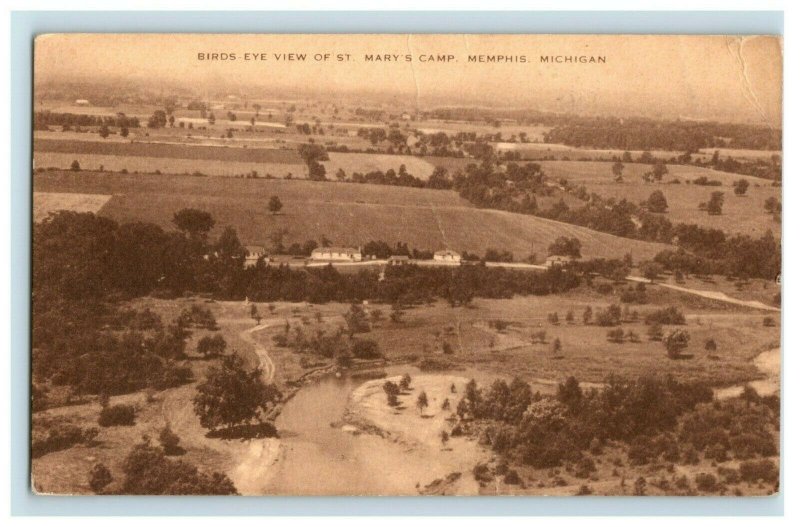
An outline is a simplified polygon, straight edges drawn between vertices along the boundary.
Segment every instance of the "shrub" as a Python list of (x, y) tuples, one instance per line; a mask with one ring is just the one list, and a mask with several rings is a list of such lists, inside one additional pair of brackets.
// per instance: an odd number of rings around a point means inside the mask
[(619, 325), (621, 323), (622, 311), (618, 305), (610, 305), (605, 310), (601, 310), (595, 313), (595, 323), (599, 326), (607, 327)]
[(473, 471), (473, 475), (476, 481), (480, 483), (487, 483), (492, 481), (491, 472), (487, 464), (483, 463), (479, 463), (474, 466)]
[(120, 489), (123, 494), (136, 495), (232, 495), (237, 494), (236, 488), (228, 477), (221, 473), (215, 472), (210, 474), (199, 471), (197, 467), (183, 461), (175, 461), (167, 458), (161, 449), (144, 442), (134, 447), (123, 461), (122, 466), (125, 477)]
[(619, 328), (615, 328), (607, 332), (607, 339), (611, 342), (618, 343), (622, 343), (624, 339), (625, 333), (623, 329)]
[(94, 465), (89, 474), (89, 485), (93, 492), (99, 493), (113, 481), (113, 479), (109, 469), (103, 463), (98, 463)]
[(702, 472), (696, 475), (695, 478), (695, 483), (696, 487), (699, 491), (706, 492), (714, 492), (717, 488), (717, 481), (716, 477), (712, 474)]
[(679, 358), (687, 347), (690, 339), (689, 333), (684, 330), (676, 330), (671, 332), (663, 342), (669, 358), (671, 359), (675, 359)]
[(198, 341), (197, 350), (198, 352), (205, 357), (214, 357), (223, 354), (227, 346), (225, 339), (220, 334), (210, 336), (205, 336)]
[(513, 469), (509, 469), (505, 474), (503, 480), (505, 484), (514, 485), (518, 485), (522, 483), (522, 480), (517, 472)]
[(98, 422), (99, 425), (104, 427), (119, 426), (133, 426), (135, 423), (135, 409), (132, 405), (122, 404), (106, 406), (101, 410)]
[(675, 306), (669, 306), (669, 307), (657, 310), (647, 314), (645, 317), (645, 324), (651, 324), (674, 325), (685, 325), (686, 321), (682, 312)]
[(776, 325), (774, 318), (768, 316), (763, 319), (763, 326), (766, 327), (775, 327)]
[(576, 494), (578, 496), (584, 496), (593, 494), (593, 491), (591, 487), (585, 484), (582, 484), (579, 488)]
[(399, 386), (395, 383), (390, 381), (386, 381), (383, 385), (383, 389), (387, 397), (387, 404), (390, 406), (396, 406), (399, 404), (398, 397), (400, 390)]
[(424, 372), (437, 371), (441, 371), (449, 369), (453, 366), (449, 361), (445, 360), (441, 360), (433, 358), (425, 358), (418, 363), (419, 369)]
[(48, 453), (67, 449), (77, 444), (92, 442), (98, 433), (98, 429), (94, 428), (82, 429), (75, 425), (62, 423), (53, 426), (47, 429), (45, 433), (41, 433), (35, 428), (32, 435), (31, 446), (31, 457), (34, 458), (40, 457)]
[(720, 480), (727, 484), (736, 484), (740, 482), (740, 478), (739, 471), (733, 468), (719, 466), (717, 470)]
[(369, 339), (354, 339), (352, 343), (351, 350), (354, 357), (361, 359), (376, 359), (381, 357), (378, 344), (376, 341)]
[(574, 475), (579, 478), (585, 479), (590, 477), (590, 475), (596, 471), (596, 466), (593, 460), (589, 457), (584, 457), (576, 464)]
[(166, 455), (175, 455), (183, 453), (183, 449), (179, 446), (180, 440), (179, 436), (172, 431), (168, 423), (161, 431), (159, 435), (159, 441)]
[(741, 463), (739, 470), (741, 481), (754, 483), (760, 481), (767, 483), (773, 483), (778, 481), (778, 469), (773, 461), (766, 459), (761, 460), (747, 461)]

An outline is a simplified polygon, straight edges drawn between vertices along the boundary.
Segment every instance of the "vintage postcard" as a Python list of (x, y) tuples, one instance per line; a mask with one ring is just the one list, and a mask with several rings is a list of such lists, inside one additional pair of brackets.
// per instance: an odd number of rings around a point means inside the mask
[(107, 34), (46, 34), (34, 42), (31, 453), (31, 487), (40, 494), (235, 495), (567, 495), (768, 496), (780, 491), (782, 40), (776, 36)]

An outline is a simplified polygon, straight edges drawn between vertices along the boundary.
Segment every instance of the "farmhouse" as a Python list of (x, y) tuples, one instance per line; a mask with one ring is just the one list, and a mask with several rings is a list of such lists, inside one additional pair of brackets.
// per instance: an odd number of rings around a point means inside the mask
[(89, 106), (90, 104), (90, 102), (88, 100), (84, 99), (78, 99), (75, 101), (75, 105), (82, 106)]
[(396, 266), (406, 265), (410, 263), (410, 259), (408, 255), (391, 255), (388, 260), (388, 264)]
[(546, 258), (545, 265), (547, 267), (559, 267), (570, 263), (576, 260), (572, 256), (562, 255), (551, 255)]
[(447, 262), (460, 263), (462, 258), (458, 252), (452, 250), (446, 249), (448, 250), (441, 250), (434, 253), (434, 261)]
[(245, 260), (244, 267), (254, 267), (260, 258), (264, 257), (265, 261), (269, 261), (266, 255), (266, 251), (263, 247), (255, 245), (248, 245), (244, 247), (245, 251)]
[(311, 260), (318, 260), (349, 261), (362, 261), (362, 255), (360, 249), (340, 247), (324, 247), (315, 249), (311, 252)]

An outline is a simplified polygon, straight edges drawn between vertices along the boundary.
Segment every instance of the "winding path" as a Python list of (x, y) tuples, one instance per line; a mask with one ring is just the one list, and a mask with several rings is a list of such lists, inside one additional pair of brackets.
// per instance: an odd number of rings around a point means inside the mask
[(247, 329), (240, 333), (240, 338), (252, 346), (254, 352), (258, 358), (259, 362), (259, 366), (263, 372), (264, 380), (271, 383), (275, 375), (275, 365), (270, 356), (267, 349), (253, 337), (253, 333), (265, 329), (276, 326), (277, 324), (263, 323)]

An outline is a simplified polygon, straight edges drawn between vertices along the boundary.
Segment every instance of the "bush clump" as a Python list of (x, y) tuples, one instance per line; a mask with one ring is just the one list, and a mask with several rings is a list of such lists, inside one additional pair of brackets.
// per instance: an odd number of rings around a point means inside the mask
[(103, 427), (120, 426), (133, 426), (135, 423), (135, 416), (136, 412), (133, 405), (120, 404), (103, 407), (98, 418), (98, 424)]

